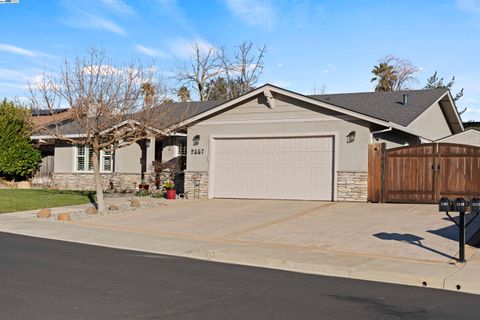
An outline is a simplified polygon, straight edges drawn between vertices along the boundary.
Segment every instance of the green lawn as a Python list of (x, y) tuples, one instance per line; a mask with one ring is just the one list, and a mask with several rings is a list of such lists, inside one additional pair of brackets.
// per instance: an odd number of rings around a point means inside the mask
[(36, 189), (0, 189), (0, 213), (47, 208), (72, 205), (82, 204), (90, 202), (89, 196), (94, 194), (90, 192), (64, 191)]

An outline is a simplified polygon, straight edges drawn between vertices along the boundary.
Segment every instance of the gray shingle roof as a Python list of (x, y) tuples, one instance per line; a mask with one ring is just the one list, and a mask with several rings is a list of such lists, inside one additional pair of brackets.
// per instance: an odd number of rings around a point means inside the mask
[[(403, 126), (407, 126), (443, 95), (448, 91), (443, 88), (441, 89), (415, 90), (411, 90), (391, 92), (371, 92), (353, 93), (333, 94), (311, 95), (308, 97), (327, 103), (332, 104), (336, 106), (381, 120), (393, 122)], [(408, 94), (408, 103), (403, 106), (403, 95)]]
[[(371, 92), (351, 93), (310, 95), (307, 97), (381, 120), (389, 121), (406, 127), (436, 101), (446, 93), (448, 89), (429, 89), (427, 90), (413, 90), (390, 92)], [(158, 124), (157, 128), (166, 127), (200, 114), (221, 105), (227, 101), (208, 101), (204, 102), (175, 102), (159, 106), (158, 110), (164, 114), (164, 122)], [(65, 121), (60, 127), (60, 131), (64, 134), (71, 134), (80, 133), (81, 129), (76, 121)], [(403, 95), (408, 94), (408, 103), (403, 106)]]

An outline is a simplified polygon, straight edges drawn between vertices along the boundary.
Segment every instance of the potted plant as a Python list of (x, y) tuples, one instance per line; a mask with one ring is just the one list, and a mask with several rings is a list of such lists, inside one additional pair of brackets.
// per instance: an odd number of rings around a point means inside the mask
[(139, 189), (141, 190), (148, 191), (149, 189), (149, 185), (144, 182), (146, 181), (142, 180), (141, 181), (139, 185)]
[(175, 185), (173, 181), (174, 180), (169, 179), (164, 182), (163, 187), (166, 189), (166, 193), (167, 199), (172, 200), (176, 199), (176, 194)]

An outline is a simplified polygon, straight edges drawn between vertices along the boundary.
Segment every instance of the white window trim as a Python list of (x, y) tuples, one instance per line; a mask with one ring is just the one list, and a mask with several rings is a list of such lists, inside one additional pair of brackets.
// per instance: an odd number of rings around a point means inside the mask
[[(82, 145), (75, 145), (73, 146), (74, 150), (73, 167), (73, 171), (76, 173), (92, 173), (95, 171), (91, 170), (78, 170), (78, 164), (77, 166), (78, 157), (78, 148)], [(111, 170), (103, 170), (104, 168), (104, 160), (105, 154), (103, 150), (101, 150), (100, 153), (100, 173), (112, 173), (113, 171), (113, 153), (109, 156), (111, 156)], [(88, 167), (88, 159), (86, 159), (85, 166), (87, 169)]]

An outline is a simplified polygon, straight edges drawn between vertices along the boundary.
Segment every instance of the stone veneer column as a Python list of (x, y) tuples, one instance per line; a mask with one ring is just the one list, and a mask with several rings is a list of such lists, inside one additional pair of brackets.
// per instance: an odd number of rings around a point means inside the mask
[(209, 182), (208, 177), (208, 172), (204, 171), (185, 171), (184, 182), (184, 190), (185, 194), (188, 199), (195, 199), (195, 188), (197, 188), (198, 192), (199, 199), (203, 199), (208, 198), (208, 186)]
[(368, 173), (361, 171), (337, 171), (337, 201), (351, 201), (366, 202), (368, 195)]

